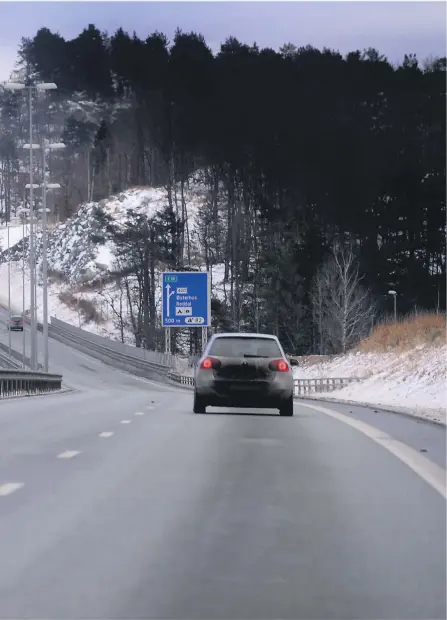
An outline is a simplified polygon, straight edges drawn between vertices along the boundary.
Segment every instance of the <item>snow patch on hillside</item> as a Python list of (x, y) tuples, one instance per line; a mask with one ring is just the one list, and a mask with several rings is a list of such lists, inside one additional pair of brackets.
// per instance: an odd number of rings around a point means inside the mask
[[(165, 188), (140, 187), (127, 190), (100, 202), (83, 203), (75, 215), (48, 233), (49, 314), (77, 326), (116, 339), (121, 337), (112, 306), (118, 307), (120, 294), (114, 281), (108, 281), (107, 276), (114, 270), (116, 250), (113, 240), (109, 238), (104, 228), (99, 212), (110, 218), (119, 225), (125, 223), (131, 212), (153, 217), (168, 205), (168, 194)], [(21, 312), (23, 303), (22, 266), (23, 253), (25, 253), (25, 308), (29, 309), (29, 239), (21, 224), (17, 221), (10, 229), (10, 251), (7, 253), (6, 228), (0, 228), (0, 303), (5, 306), (8, 301), (7, 260), (11, 256), (11, 301), (14, 311)], [(183, 195), (188, 229), (190, 233), (192, 258), (196, 269), (207, 269), (201, 263), (200, 227), (197, 218), (200, 211), (207, 208), (210, 200), (210, 194), (204, 182), (203, 173), (198, 171), (185, 185)], [(218, 264), (210, 267), (213, 296), (225, 300), (224, 265)], [(42, 293), (41, 270), (42, 259), (41, 232), (36, 234), (36, 250), (38, 277), (37, 290), (37, 310), (39, 321), (42, 317)], [(95, 320), (86, 321), (73, 302), (80, 299), (91, 303), (99, 315)], [(182, 200), (179, 186), (173, 189), (173, 200), (181, 211)], [(161, 289), (157, 272), (156, 306), (160, 311), (161, 301)], [(135, 338), (131, 332), (129, 319), (129, 329), (125, 329), (124, 338), (130, 344), (135, 344)]]
[(328, 377), (362, 377), (363, 381), (353, 383), (342, 389), (326, 394), (316, 394), (311, 396), (322, 400), (340, 399), (361, 404), (370, 404), (385, 408), (390, 407), (446, 424), (447, 390), (446, 380), (447, 362), (447, 346), (435, 347), (425, 347), (421, 346), (416, 349), (402, 352), (376, 353), (353, 352), (325, 361), (313, 363), (306, 363), (294, 368), (294, 377), (304, 379)]

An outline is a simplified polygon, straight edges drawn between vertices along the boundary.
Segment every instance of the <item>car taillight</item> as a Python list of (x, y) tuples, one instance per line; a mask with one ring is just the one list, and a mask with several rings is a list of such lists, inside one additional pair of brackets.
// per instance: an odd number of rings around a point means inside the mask
[(214, 369), (220, 366), (220, 361), (216, 359), (211, 357), (206, 357), (202, 362), (200, 366), (201, 369)]
[(282, 359), (277, 359), (279, 360), (274, 360), (269, 364), (269, 368), (274, 371), (281, 372), (287, 372), (290, 370), (289, 366), (286, 361)]

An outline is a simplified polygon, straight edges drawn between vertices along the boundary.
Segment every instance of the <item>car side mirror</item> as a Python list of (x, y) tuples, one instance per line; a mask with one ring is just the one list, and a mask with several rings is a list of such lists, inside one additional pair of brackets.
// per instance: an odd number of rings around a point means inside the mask
[(298, 361), (294, 358), (290, 358), (290, 365), (293, 366), (298, 366)]

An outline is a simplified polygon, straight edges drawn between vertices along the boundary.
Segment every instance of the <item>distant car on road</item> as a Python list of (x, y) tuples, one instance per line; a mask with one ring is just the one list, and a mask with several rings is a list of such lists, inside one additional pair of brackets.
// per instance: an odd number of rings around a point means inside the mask
[(278, 408), (281, 416), (293, 416), (293, 375), (290, 367), (297, 364), (295, 360), (288, 361), (277, 337), (272, 335), (252, 333), (222, 333), (213, 335), (208, 343), (203, 354), (198, 363), (195, 375), (194, 400), (193, 411), (198, 414), (206, 412), (206, 406), (254, 408)]
[(9, 326), (9, 330), (12, 331), (23, 331), (24, 327), (24, 323), (22, 315), (12, 315), (10, 321)]

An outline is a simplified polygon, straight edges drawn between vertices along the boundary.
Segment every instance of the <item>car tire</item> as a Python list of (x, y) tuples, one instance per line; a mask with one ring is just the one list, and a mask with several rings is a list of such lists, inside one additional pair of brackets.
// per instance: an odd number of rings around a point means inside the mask
[(206, 413), (206, 405), (202, 398), (195, 393), (197, 392), (194, 393), (194, 397), (193, 412), (196, 414), (202, 414)]
[(291, 396), (291, 397), (282, 403), (279, 409), (280, 413), (280, 416), (286, 417), (290, 417), (294, 415), (293, 402), (293, 396)]

